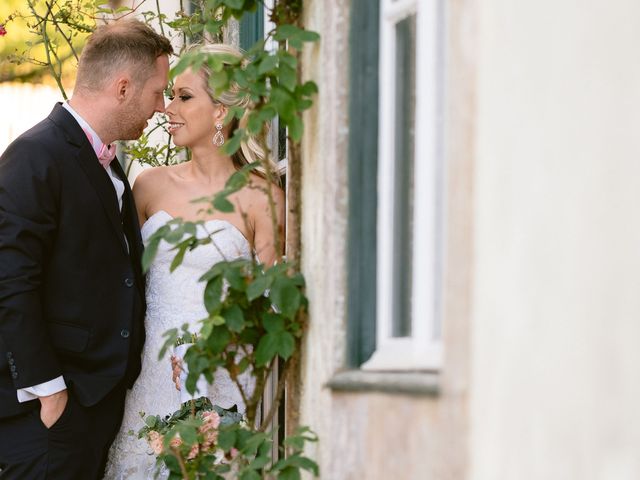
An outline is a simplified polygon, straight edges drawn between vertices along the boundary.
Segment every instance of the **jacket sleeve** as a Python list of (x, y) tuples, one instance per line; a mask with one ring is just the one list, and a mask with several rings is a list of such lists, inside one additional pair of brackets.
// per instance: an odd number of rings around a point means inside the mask
[(43, 281), (55, 241), (61, 185), (59, 172), (50, 151), (33, 139), (23, 138), (13, 143), (0, 158), (0, 339), (6, 351), (1, 353), (6, 356), (14, 386), (19, 389), (41, 384), (62, 375), (62, 371), (49, 339), (42, 307)]

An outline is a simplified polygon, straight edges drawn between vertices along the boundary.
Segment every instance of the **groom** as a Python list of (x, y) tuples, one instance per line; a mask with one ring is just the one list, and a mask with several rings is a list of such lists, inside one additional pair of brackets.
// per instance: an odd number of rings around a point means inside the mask
[(170, 42), (139, 21), (118, 21), (97, 29), (87, 41), (79, 63), (74, 95), (68, 103), (56, 105), (48, 117), (14, 141), (0, 158), (0, 479), (63, 479), (84, 480), (102, 477), (109, 447), (121, 423), (126, 388), (131, 387), (140, 370), (140, 354), (144, 339), (144, 286), (140, 263), (142, 248), (135, 205), (127, 179), (115, 156), (114, 141), (138, 138), (155, 112), (164, 112), (163, 92), (168, 82)]

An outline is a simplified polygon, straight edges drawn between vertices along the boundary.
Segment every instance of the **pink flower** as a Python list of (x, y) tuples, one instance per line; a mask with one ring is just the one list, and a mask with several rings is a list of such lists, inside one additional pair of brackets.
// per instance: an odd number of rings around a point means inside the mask
[(4, 25), (0, 24), (0, 36), (4, 36), (8, 33), (7, 32), (5, 28)]
[(155, 431), (151, 431), (148, 435), (148, 440), (149, 444), (155, 455), (161, 454), (163, 450), (163, 436), (159, 434), (159, 433)]
[(194, 459), (197, 455), (199, 452), (199, 445), (198, 443), (194, 443), (187, 457), (188, 460)]
[(211, 411), (207, 411), (202, 414), (202, 417), (204, 422), (201, 427), (201, 431), (205, 431), (211, 429), (217, 429), (220, 423), (220, 417), (216, 411), (212, 410)]
[(178, 448), (183, 443), (181, 438), (179, 434), (177, 434), (171, 439), (170, 443), (170, 447), (173, 448)]
[(220, 422), (220, 418), (216, 411), (208, 411), (203, 413), (202, 417), (203, 419), (203, 423), (198, 430), (203, 434), (204, 438), (202, 449), (206, 451), (210, 449), (216, 444), (218, 433), (218, 429)]

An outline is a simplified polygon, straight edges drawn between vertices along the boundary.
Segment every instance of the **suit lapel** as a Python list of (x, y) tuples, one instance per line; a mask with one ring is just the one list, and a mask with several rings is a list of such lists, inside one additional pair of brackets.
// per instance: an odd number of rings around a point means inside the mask
[(103, 208), (119, 239), (123, 250), (127, 253), (127, 246), (125, 241), (119, 209), (118, 200), (113, 184), (104, 168), (99, 163), (94, 152), (92, 147), (87, 143), (87, 148), (83, 148), (77, 158), (80, 165), (92, 184), (102, 204)]
[(100, 164), (92, 147), (81, 128), (71, 114), (58, 104), (51, 113), (49, 118), (63, 129), (67, 135), (67, 140), (79, 148), (76, 159), (80, 167), (87, 177), (95, 190), (107, 217), (114, 229), (123, 250), (127, 253), (127, 248), (119, 212), (118, 201), (114, 187), (106, 171)]

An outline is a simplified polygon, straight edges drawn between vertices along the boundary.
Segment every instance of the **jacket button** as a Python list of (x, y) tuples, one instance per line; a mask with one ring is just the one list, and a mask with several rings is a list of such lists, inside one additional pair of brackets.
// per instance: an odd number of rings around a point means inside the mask
[(124, 282), (125, 286), (130, 287), (131, 287), (135, 284), (134, 283), (133, 279), (129, 278), (126, 278)]
[(13, 358), (9, 358), (8, 360), (8, 364), (10, 365), (14, 365), (15, 364), (15, 360)]
[(11, 371), (14, 372), (16, 371), (16, 367), (15, 365), (11, 365), (10, 368)]
[(6, 354), (6, 358), (9, 359), (13, 358), (12, 357), (12, 352), (7, 352)]
[(12, 378), (14, 379), (18, 378), (18, 373), (16, 372), (12, 372), (11, 375)]
[(128, 330), (126, 329), (122, 329), (124, 330), (121, 330), (120, 334), (122, 338), (128, 338), (130, 334)]

